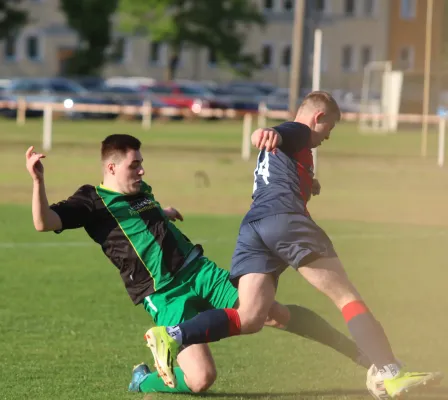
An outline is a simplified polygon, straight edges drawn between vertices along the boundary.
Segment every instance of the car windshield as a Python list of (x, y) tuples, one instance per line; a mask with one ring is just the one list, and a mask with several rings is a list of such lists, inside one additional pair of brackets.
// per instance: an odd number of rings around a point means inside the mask
[(160, 94), (170, 94), (172, 93), (172, 89), (168, 87), (160, 86), (152, 86), (147, 88), (147, 91), (151, 93)]
[(16, 91), (32, 93), (36, 93), (45, 90), (49, 90), (56, 93), (75, 93), (84, 94), (88, 91), (80, 85), (74, 82), (67, 80), (48, 80), (18, 79), (11, 84), (10, 88), (12, 91)]
[(62, 93), (73, 93), (84, 94), (88, 92), (84, 87), (74, 82), (68, 81), (50, 81), (48, 86), (55, 92)]
[(113, 93), (133, 94), (138, 94), (139, 92), (140, 91), (127, 87), (122, 87), (114, 86), (110, 87), (104, 86), (106, 87), (101, 87), (100, 90), (104, 92)]
[(30, 80), (16, 80), (18, 81), (13, 81), (11, 85), (10, 84), (9, 89), (13, 91), (32, 92), (39, 91), (43, 89), (43, 85), (39, 82)]
[(211, 92), (205, 89), (200, 87), (190, 86), (180, 86), (180, 88), (179, 88), (182, 94), (188, 95), (199, 96), (204, 96), (209, 95), (212, 93)]

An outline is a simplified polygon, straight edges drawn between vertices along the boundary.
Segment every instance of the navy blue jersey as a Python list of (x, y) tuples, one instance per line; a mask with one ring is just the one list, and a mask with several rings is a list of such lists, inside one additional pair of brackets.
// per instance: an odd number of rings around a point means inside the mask
[(310, 197), (313, 177), (313, 161), (310, 143), (311, 130), (308, 126), (295, 122), (285, 122), (273, 128), (282, 136), (282, 143), (275, 154), (262, 150), (259, 154), (254, 174), (253, 201), (250, 209), (243, 220), (243, 224), (271, 215), (287, 213), (298, 213), (308, 215), (306, 204)]

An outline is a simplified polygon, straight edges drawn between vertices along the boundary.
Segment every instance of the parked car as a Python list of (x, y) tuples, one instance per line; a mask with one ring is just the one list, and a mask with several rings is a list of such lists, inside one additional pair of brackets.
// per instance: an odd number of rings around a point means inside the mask
[(11, 83), (11, 80), (9, 79), (0, 79), (0, 93), (6, 89)]
[(148, 92), (157, 96), (161, 100), (171, 106), (175, 106), (183, 108), (188, 108), (193, 112), (199, 114), (203, 108), (222, 109), (229, 109), (229, 103), (220, 100), (211, 92), (207, 90), (200, 85), (190, 84), (184, 84), (176, 82), (159, 82), (147, 88)]
[(230, 87), (226, 85), (222, 85), (209, 89), (216, 97), (225, 102), (229, 104), (233, 109), (240, 110), (249, 110), (253, 111), (258, 110), (260, 103), (266, 100), (265, 94), (254, 87), (246, 86), (238, 86)]
[[(76, 112), (72, 110), (74, 104), (89, 104), (116, 105), (117, 103), (103, 96), (94, 95), (80, 85), (73, 81), (65, 78), (20, 78), (12, 80), (11, 84), (1, 93), (1, 99), (9, 101), (16, 101), (21, 97), (28, 103), (34, 102), (51, 103), (59, 103), (63, 104), (66, 110), (65, 115), (72, 118), (113, 118), (117, 117), (118, 113), (98, 113)], [(44, 112), (41, 110), (26, 109), (26, 116), (41, 116)], [(2, 114), (9, 117), (16, 117), (16, 109), (2, 109)]]
[(81, 77), (73, 78), (73, 80), (86, 89), (90, 91), (94, 91), (100, 87), (104, 85), (104, 79), (100, 77), (96, 77), (84, 76), (86, 77)]
[[(266, 103), (268, 110), (283, 111), (289, 111), (289, 94), (290, 88), (278, 88), (273, 91), (270, 95), (266, 97)], [(296, 103), (296, 107), (298, 108), (303, 100), (312, 90), (309, 88), (301, 88), (298, 94), (298, 97)]]
[(110, 77), (105, 80), (104, 84), (110, 87), (114, 86), (134, 88), (137, 89), (145, 89), (155, 84), (156, 80), (152, 78), (146, 77), (131, 77), (113, 76), (115, 77)]
[[(149, 100), (153, 108), (152, 118), (159, 116), (155, 109), (160, 109), (168, 107), (172, 107), (155, 96), (147, 92), (133, 88), (124, 86), (108, 86), (104, 85), (96, 89), (95, 92), (123, 106), (142, 106), (145, 100)], [(136, 119), (141, 119), (141, 115), (136, 115)], [(172, 119), (177, 119), (180, 117), (172, 117)]]
[(267, 95), (271, 94), (271, 93), (278, 88), (274, 85), (266, 82), (248, 81), (232, 81), (225, 85), (230, 89), (243, 88), (250, 88), (255, 89), (261, 93), (266, 96)]
[[(279, 88), (272, 92), (266, 99), (267, 110), (284, 111), (289, 111), (289, 88)], [(302, 91), (299, 96), (297, 100), (296, 105), (298, 107), (306, 94)]]

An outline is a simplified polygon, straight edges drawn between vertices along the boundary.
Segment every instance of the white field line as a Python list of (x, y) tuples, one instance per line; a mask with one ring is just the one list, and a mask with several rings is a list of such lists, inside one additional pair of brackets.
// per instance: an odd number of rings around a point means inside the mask
[[(331, 239), (336, 241), (341, 240), (397, 240), (420, 239), (442, 237), (448, 236), (448, 230), (443, 231), (420, 233), (387, 233), (383, 234), (379, 233), (338, 233), (329, 235)], [(0, 242), (0, 248), (3, 249), (30, 248), (41, 248), (64, 247), (84, 247), (96, 245), (93, 241), (51, 241), (45, 242), (38, 241), (34, 242)], [(199, 243), (203, 244), (208, 243), (236, 243), (236, 239), (221, 238), (208, 239), (194, 239), (192, 243)]]

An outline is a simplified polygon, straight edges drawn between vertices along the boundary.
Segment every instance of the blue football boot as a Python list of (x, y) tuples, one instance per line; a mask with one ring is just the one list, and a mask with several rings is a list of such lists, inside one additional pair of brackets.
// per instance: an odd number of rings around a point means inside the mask
[(142, 363), (141, 364), (134, 366), (132, 373), (132, 379), (129, 385), (129, 386), (128, 390), (132, 392), (140, 392), (140, 385), (147, 375), (151, 373), (150, 369), (149, 368), (146, 364)]

